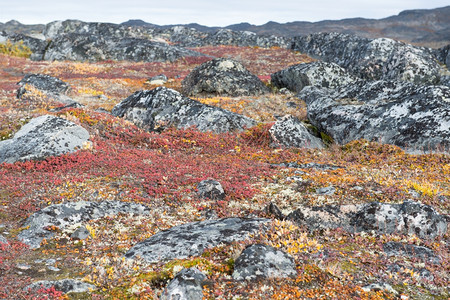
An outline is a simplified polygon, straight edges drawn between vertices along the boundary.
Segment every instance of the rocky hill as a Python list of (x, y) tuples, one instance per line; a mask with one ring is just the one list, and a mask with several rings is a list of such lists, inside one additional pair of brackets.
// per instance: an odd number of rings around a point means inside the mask
[(65, 20), (47, 24), (42, 33), (45, 40), (7, 31), (0, 33), (0, 299), (449, 299), (450, 107), (449, 46), (433, 50), (385, 38), (368, 38), (342, 33), (318, 33), (288, 38), (224, 29), (211, 33), (180, 26), (160, 28)]

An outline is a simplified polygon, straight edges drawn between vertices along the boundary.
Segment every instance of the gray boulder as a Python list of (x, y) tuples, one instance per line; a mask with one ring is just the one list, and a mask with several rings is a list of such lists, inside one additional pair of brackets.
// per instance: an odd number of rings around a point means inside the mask
[(357, 79), (349, 74), (345, 69), (334, 63), (319, 61), (294, 65), (271, 75), (271, 82), (275, 87), (288, 89), (295, 92), (299, 92), (306, 86), (312, 85), (313, 86), (319, 86), (327, 88), (335, 88), (352, 83), (357, 80)]
[(441, 259), (430, 249), (426, 247), (409, 244), (404, 244), (397, 242), (388, 242), (383, 245), (383, 251), (389, 256), (406, 256), (416, 258), (422, 261), (429, 262), (435, 264), (441, 263)]
[(420, 86), (409, 83), (390, 81), (378, 81), (366, 83), (361, 81), (334, 90), (314, 87), (306, 87), (297, 96), (307, 102), (308, 120), (321, 131), (325, 132), (332, 137), (335, 142), (345, 144), (351, 141), (361, 139), (373, 140), (384, 143), (397, 145), (411, 152), (444, 151), (450, 151), (450, 88), (443, 86)]
[(147, 239), (135, 245), (124, 256), (130, 258), (140, 257), (149, 263), (156, 263), (160, 261), (166, 261), (174, 259), (183, 259), (188, 257), (201, 255), (206, 249), (218, 246), (220, 244), (244, 240), (248, 238), (250, 234), (258, 231), (260, 227), (270, 221), (267, 219), (257, 218), (253, 219), (249, 218), (224, 218), (226, 219), (209, 220), (191, 223), (173, 227), (167, 230), (159, 232)]
[(210, 94), (227, 96), (258, 95), (270, 92), (269, 88), (256, 76), (252, 74), (240, 63), (231, 59), (219, 58), (204, 63), (194, 69), (182, 82), (183, 92), (188, 95), (199, 95)]
[(28, 229), (21, 231), (17, 238), (34, 249), (39, 248), (41, 242), (44, 238), (49, 239), (54, 236), (54, 231), (47, 230), (47, 228), (54, 226), (62, 230), (70, 230), (70, 227), (76, 227), (90, 220), (97, 219), (122, 213), (137, 215), (146, 215), (150, 213), (150, 209), (145, 205), (128, 202), (112, 201), (91, 202), (86, 201), (72, 202), (51, 205), (31, 215), (24, 223), (22, 227), (28, 227)]
[(256, 125), (256, 121), (244, 116), (219, 108), (203, 104), (184, 96), (177, 91), (163, 87), (158, 87), (152, 90), (140, 91), (130, 96), (114, 107), (112, 111), (113, 115), (127, 119), (143, 129), (152, 131), (161, 130), (167, 127), (172, 126), (179, 128), (187, 128), (195, 125), (199, 131), (211, 131), (217, 133), (239, 130)]
[(221, 184), (217, 181), (212, 179), (207, 179), (209, 180), (204, 180), (199, 183), (197, 187), (197, 193), (200, 198), (215, 199), (219, 200), (224, 199), (225, 195), (224, 189), (223, 188)]
[(165, 43), (152, 41), (145, 39), (127, 37), (123, 38), (103, 36), (88, 34), (69, 33), (64, 35), (58, 36), (53, 40), (47, 48), (43, 59), (49, 61), (60, 60), (83, 61), (123, 60), (137, 61), (155, 62), (174, 61), (182, 57), (191, 56), (204, 56), (203, 54), (177, 46), (173, 46)]
[(48, 75), (40, 74), (27, 74), (22, 80), (18, 82), (19, 87), (17, 94), (17, 98), (21, 98), (26, 92), (26, 86), (29, 85), (33, 86), (35, 88), (45, 92), (56, 94), (65, 94), (69, 90), (70, 86), (66, 83), (59, 79)]
[(177, 299), (190, 300), (195, 300), (202, 299), (203, 295), (202, 291), (203, 289), (202, 284), (207, 277), (202, 272), (195, 268), (188, 268), (180, 271), (169, 284), (165, 289), (160, 299), (163, 300), (173, 300)]
[(333, 62), (343, 67), (353, 74), (364, 79), (375, 80), (383, 79), (388, 80), (401, 80), (415, 83), (436, 84), (439, 82), (439, 74), (440, 68), (436, 58), (431, 51), (425, 48), (415, 47), (411, 45), (385, 38), (378, 38), (373, 40), (352, 35), (337, 33), (317, 33), (294, 38), (291, 47), (293, 49), (328, 62)]
[(63, 280), (50, 281), (46, 280), (35, 282), (25, 287), (23, 291), (30, 291), (35, 292), (42, 288), (48, 289), (54, 287), (56, 291), (59, 291), (65, 293), (81, 293), (88, 292), (91, 290), (95, 290), (96, 286), (80, 280), (74, 279), (61, 279)]
[(317, 148), (321, 149), (325, 147), (321, 139), (316, 137), (311, 134), (303, 123), (293, 116), (287, 115), (280, 120), (276, 121), (273, 126), (269, 130), (270, 134), (275, 146), (295, 147), (300, 148)]
[(56, 156), (76, 151), (86, 146), (89, 142), (90, 135), (86, 129), (67, 120), (49, 115), (45, 115), (33, 119), (19, 130), (12, 139), (0, 141), (0, 163), (13, 163), (17, 161), (33, 160), (37, 160), (52, 156)]
[(297, 274), (295, 262), (292, 256), (282, 251), (267, 245), (258, 244), (248, 246), (236, 260), (234, 270), (232, 275), (233, 279), (238, 280), (272, 279), (279, 278), (295, 278)]
[(314, 207), (301, 207), (289, 214), (286, 218), (306, 227), (311, 230), (324, 229), (331, 229), (342, 228), (350, 232), (373, 231), (380, 234), (414, 234), (421, 238), (432, 239), (445, 235), (447, 231), (448, 223), (446, 216), (438, 214), (433, 208), (427, 205), (411, 201), (406, 201), (401, 204), (395, 204), (374, 202), (358, 205), (330, 205)]

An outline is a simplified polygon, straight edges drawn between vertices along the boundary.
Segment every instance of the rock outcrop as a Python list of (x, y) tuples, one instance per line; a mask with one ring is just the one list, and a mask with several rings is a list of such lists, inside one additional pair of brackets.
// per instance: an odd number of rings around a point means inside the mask
[(351, 232), (374, 231), (380, 234), (414, 234), (421, 238), (432, 239), (445, 235), (448, 227), (448, 221), (445, 215), (440, 215), (430, 206), (411, 201), (406, 201), (401, 204), (395, 204), (374, 202), (358, 205), (343, 205), (339, 206), (331, 205), (316, 207), (302, 207), (289, 214), (286, 218), (306, 227), (311, 230), (324, 229), (331, 229), (342, 228)]
[(294, 38), (291, 47), (292, 49), (297, 50), (319, 59), (329, 62), (333, 62), (341, 66), (354, 75), (364, 79), (375, 80), (401, 80), (416, 83), (431, 84), (435, 84), (439, 83), (440, 75), (439, 76), (440, 68), (436, 58), (428, 49), (417, 47), (411, 45), (385, 38), (369, 39), (346, 34), (336, 33), (318, 33)]
[(282, 251), (267, 245), (258, 244), (248, 246), (236, 260), (234, 270), (232, 275), (233, 279), (238, 280), (274, 279), (279, 278), (295, 278), (297, 274), (295, 262), (292, 256)]
[(255, 125), (256, 121), (244, 116), (219, 108), (203, 104), (184, 96), (175, 90), (159, 87), (152, 90), (140, 91), (135, 93), (114, 107), (112, 111), (113, 115), (124, 118), (135, 123), (138, 126), (149, 131), (161, 130), (167, 127), (172, 126), (179, 128), (187, 128), (195, 125), (199, 131), (210, 131), (218, 133), (243, 129)]
[(155, 62), (170, 61), (174, 61), (182, 57), (191, 56), (205, 56), (198, 52), (160, 42), (151, 41), (146, 39), (132, 38), (129, 37), (123, 38), (99, 36), (96, 35), (71, 33), (55, 37), (46, 49), (43, 59), (48, 61), (61, 60), (84, 61), (121, 60)]
[(430, 249), (426, 247), (409, 244), (404, 244), (397, 242), (388, 242), (383, 245), (383, 250), (387, 256), (403, 256), (412, 257), (420, 260), (426, 262), (437, 264), (441, 263), (441, 259)]
[(203, 295), (202, 291), (203, 289), (202, 285), (207, 276), (195, 268), (188, 268), (180, 271), (168, 285), (164, 291), (160, 299), (163, 300), (183, 299), (184, 300), (195, 300), (202, 299)]
[(358, 79), (348, 73), (348, 72), (337, 64), (320, 61), (316, 61), (311, 63), (306, 63), (294, 65), (271, 75), (271, 82), (275, 87), (282, 88), (286, 88), (294, 92), (299, 92), (306, 86), (312, 85), (313, 86), (318, 86), (328, 88), (335, 88), (355, 82)]
[(51, 205), (33, 214), (26, 220), (23, 226), (28, 228), (24, 230), (18, 235), (18, 239), (32, 248), (32, 249), (39, 248), (41, 242), (44, 238), (49, 239), (53, 237), (56, 232), (47, 228), (55, 227), (59, 229), (73, 231), (82, 223), (90, 220), (102, 218), (108, 216), (116, 215), (119, 213), (138, 215), (145, 215), (150, 213), (150, 209), (145, 205), (127, 202), (113, 201), (104, 201), (98, 202), (81, 201)]
[(270, 92), (269, 88), (256, 76), (252, 74), (240, 63), (234, 60), (223, 58), (218, 58), (204, 63), (197, 67), (183, 80), (182, 84), (184, 93), (191, 96), (198, 95), (219, 95), (226, 96), (259, 95)]
[(306, 87), (297, 96), (307, 102), (308, 118), (313, 125), (333, 138), (335, 142), (343, 144), (360, 139), (373, 140), (384, 143), (397, 145), (411, 152), (444, 151), (450, 151), (450, 88), (443, 86), (420, 86), (409, 83), (404, 83), (392, 81), (380, 81), (366, 83), (360, 82), (338, 88), (334, 90), (314, 87)]
[(33, 119), (19, 130), (11, 139), (0, 141), (0, 163), (13, 163), (17, 161), (34, 160), (43, 159), (50, 156), (56, 156), (76, 151), (90, 145), (89, 140), (90, 136), (87, 130), (80, 126), (67, 120), (49, 115), (45, 115)]
[(201, 255), (207, 249), (217, 246), (222, 243), (230, 243), (234, 241), (239, 241), (247, 239), (251, 233), (257, 232), (261, 226), (268, 222), (268, 219), (256, 218), (225, 218), (227, 219), (209, 220), (191, 223), (173, 227), (167, 230), (159, 232), (147, 239), (133, 246), (124, 256), (128, 258), (134, 258), (139, 257), (149, 263), (155, 263), (175, 259), (183, 259), (188, 257)]
[(269, 131), (274, 142), (274, 146), (294, 147), (301, 148), (324, 148), (324, 145), (321, 139), (314, 136), (310, 133), (305, 125), (295, 117), (287, 115), (280, 120), (276, 121)]

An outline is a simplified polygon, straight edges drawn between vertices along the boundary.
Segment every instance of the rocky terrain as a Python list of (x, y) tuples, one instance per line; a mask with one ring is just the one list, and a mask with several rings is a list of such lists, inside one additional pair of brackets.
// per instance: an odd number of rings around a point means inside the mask
[(168, 28), (140, 27), (69, 20), (47, 24), (42, 33), (45, 38), (3, 32), (0, 40), (0, 299), (239, 299), (449, 299), (450, 100), (448, 46), (436, 49), (423, 48), (384, 38), (373, 39), (340, 33), (324, 33), (285, 38), (228, 30), (206, 33), (180, 26)]

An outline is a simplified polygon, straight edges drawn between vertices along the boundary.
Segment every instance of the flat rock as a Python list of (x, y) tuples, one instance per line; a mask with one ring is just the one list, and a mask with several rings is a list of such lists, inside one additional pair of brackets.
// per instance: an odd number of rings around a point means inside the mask
[(206, 249), (218, 246), (220, 244), (243, 240), (247, 239), (251, 233), (257, 232), (261, 226), (270, 221), (269, 219), (255, 218), (224, 218), (226, 219), (209, 220), (191, 223), (173, 227), (167, 230), (159, 232), (147, 239), (133, 246), (124, 256), (130, 258), (140, 257), (148, 263), (154, 263), (176, 259), (183, 259), (188, 257), (201, 255)]
[(194, 69), (182, 82), (183, 92), (187, 95), (191, 96), (196, 95), (220, 95), (224, 96), (261, 95), (270, 91), (258, 77), (252, 74), (240, 63), (231, 59), (219, 58), (204, 63)]
[(287, 219), (294, 221), (298, 224), (306, 226), (309, 230), (342, 228), (350, 232), (373, 231), (380, 234), (414, 234), (421, 238), (432, 239), (445, 235), (447, 231), (448, 223), (446, 216), (438, 214), (431, 206), (411, 201), (406, 201), (401, 204), (397, 204), (373, 202), (365, 204), (355, 205), (330, 205), (311, 207), (304, 206), (297, 209), (287, 216)]
[(385, 79), (386, 80), (401, 80), (416, 83), (431, 84), (435, 84), (439, 83), (440, 71), (440, 67), (435, 56), (429, 49), (414, 46), (390, 39), (386, 38), (369, 39), (347, 34), (337, 33), (315, 33), (309, 35), (294, 38), (291, 47), (293, 49), (307, 54), (313, 57), (329, 62), (333, 62), (346, 69), (352, 74), (364, 79), (375, 80)]
[(86, 129), (67, 120), (49, 115), (45, 115), (33, 119), (19, 130), (12, 139), (0, 141), (0, 163), (13, 163), (17, 161), (34, 160), (43, 159), (47, 157), (60, 155), (73, 152), (86, 146), (89, 142), (90, 135)]
[(234, 270), (232, 275), (233, 279), (238, 280), (274, 279), (277, 278), (295, 278), (297, 274), (295, 262), (292, 256), (282, 251), (267, 245), (258, 244), (248, 246), (236, 260)]
[(275, 146), (293, 147), (302, 148), (316, 148), (321, 149), (325, 147), (321, 139), (316, 137), (312, 135), (303, 123), (293, 116), (287, 115), (280, 120), (276, 121), (269, 131)]
[(383, 251), (389, 256), (406, 256), (419, 259), (419, 260), (432, 263), (437, 264), (441, 263), (441, 259), (430, 249), (426, 247), (409, 244), (404, 244), (397, 242), (388, 242), (383, 245)]
[(321, 61), (316, 61), (309, 63), (305, 63), (294, 65), (271, 75), (271, 82), (275, 87), (282, 88), (286, 88), (294, 92), (299, 92), (306, 86), (319, 86), (327, 88), (334, 88), (352, 83), (358, 80), (355, 77), (350, 75), (345, 69), (334, 63), (330, 63)]
[(203, 295), (202, 291), (203, 289), (202, 284), (206, 278), (206, 275), (202, 273), (202, 272), (195, 268), (188, 268), (180, 271), (168, 285), (165, 289), (160, 299), (163, 300), (169, 300), (176, 299), (195, 300), (202, 299)]
[(420, 86), (405, 82), (385, 81), (366, 82), (363, 81), (332, 90), (323, 88), (311, 87), (306, 87), (297, 96), (307, 102), (308, 120), (321, 131), (326, 132), (336, 143), (345, 144), (351, 141), (361, 139), (372, 140), (388, 144), (394, 144), (413, 153), (433, 151), (450, 151), (450, 88), (443, 86)]
[(97, 288), (95, 285), (75, 279), (61, 279), (63, 280), (50, 281), (46, 280), (35, 282), (25, 287), (23, 291), (36, 291), (42, 288), (48, 289), (54, 287), (56, 291), (59, 291), (65, 293), (81, 293), (88, 292)]
[(106, 216), (111, 216), (123, 213), (137, 215), (146, 215), (150, 213), (150, 209), (145, 205), (127, 202), (113, 201), (90, 202), (86, 201), (79, 201), (52, 205), (42, 209), (29, 217), (23, 225), (26, 229), (20, 232), (17, 238), (34, 249), (39, 248), (43, 239), (51, 239), (54, 235), (54, 231), (46, 229), (50, 227), (55, 227), (62, 230), (66, 229), (70, 231), (70, 227), (78, 227), (82, 223), (90, 220), (102, 218)]
[(199, 131), (211, 131), (217, 133), (239, 130), (256, 125), (256, 121), (249, 118), (217, 107), (206, 105), (185, 96), (174, 90), (163, 87), (158, 87), (152, 90), (139, 91), (130, 96), (114, 107), (112, 111), (113, 115), (127, 119), (143, 129), (151, 131), (162, 130), (167, 127), (173, 126), (179, 128), (187, 128), (195, 125)]

